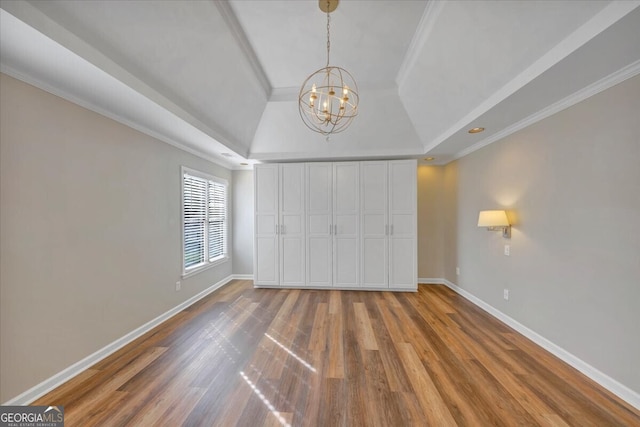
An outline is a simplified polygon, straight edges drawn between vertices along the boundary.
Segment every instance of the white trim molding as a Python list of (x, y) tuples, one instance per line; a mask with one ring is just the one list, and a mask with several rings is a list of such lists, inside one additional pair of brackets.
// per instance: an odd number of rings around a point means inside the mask
[(441, 278), (418, 278), (418, 284), (421, 285), (433, 285), (437, 284), (438, 285), (443, 284), (443, 279)]
[(228, 276), (204, 290), (157, 317), (109, 344), (101, 349), (79, 361), (17, 396), (2, 404), (3, 405), (28, 405), (35, 400), (73, 378), (98, 362), (104, 359), (123, 347), (169, 319), (201, 299), (218, 289), (224, 286), (237, 277), (234, 276)]
[(425, 153), (429, 152), (463, 128), (533, 80), (552, 67), (639, 6), (638, 0), (631, 1), (613, 1), (542, 56), (501, 88), (488, 97), (479, 105), (436, 138), (426, 143), (424, 147)]
[(489, 304), (453, 283), (445, 279), (442, 278), (438, 279), (419, 279), (421, 283), (434, 283), (443, 284), (475, 305), (518, 332), (563, 361), (576, 369), (629, 404), (640, 410), (640, 394), (615, 380), (549, 340), (515, 320)]
[(607, 76), (579, 90), (533, 114), (470, 146), (455, 154), (451, 160), (459, 159), (531, 125), (553, 115), (626, 80), (640, 74), (640, 59)]
[(445, 4), (445, 1), (435, 0), (431, 0), (427, 4), (412, 40), (396, 77), (396, 81), (398, 88), (402, 88), (406, 81), (431, 33), (439, 15)]
[(253, 280), (253, 274), (233, 274), (231, 277), (236, 280)]
[(225, 1), (216, 1), (214, 3), (244, 54), (252, 69), (257, 80), (263, 89), (267, 100), (270, 97), (273, 90), (271, 83), (245, 32), (237, 18), (230, 4)]

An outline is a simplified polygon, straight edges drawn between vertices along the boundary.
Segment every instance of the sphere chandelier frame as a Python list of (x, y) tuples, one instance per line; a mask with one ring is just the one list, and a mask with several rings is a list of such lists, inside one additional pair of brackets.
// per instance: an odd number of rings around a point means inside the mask
[(359, 96), (357, 84), (351, 74), (343, 68), (330, 65), (330, 13), (336, 9), (339, 0), (319, 0), (319, 7), (327, 16), (327, 59), (326, 66), (316, 71), (307, 77), (302, 86), (299, 93), (299, 113), (304, 123), (309, 129), (327, 136), (333, 134), (341, 132), (349, 126), (358, 113)]

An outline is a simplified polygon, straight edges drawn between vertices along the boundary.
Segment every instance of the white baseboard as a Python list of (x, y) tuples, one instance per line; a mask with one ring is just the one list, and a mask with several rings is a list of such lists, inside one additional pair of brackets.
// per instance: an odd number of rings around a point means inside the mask
[(232, 279), (239, 280), (253, 280), (253, 274), (233, 274), (231, 277)]
[(320, 290), (327, 291), (331, 290), (348, 291), (387, 292), (417, 292), (417, 287), (413, 288), (395, 287), (380, 288), (376, 287), (340, 287), (318, 286), (294, 286), (272, 285), (262, 285), (258, 284), (253, 287), (260, 289), (288, 289), (311, 290)]
[(640, 409), (640, 394), (615, 380), (552, 342), (503, 313), (489, 304), (451, 282), (442, 278), (440, 279), (420, 279), (423, 284), (422, 280), (428, 281), (428, 283), (438, 283), (443, 284), (488, 313), (520, 333), (596, 382), (637, 409)]
[(418, 278), (418, 284), (428, 285), (435, 284), (443, 284), (443, 279), (441, 278)]
[(63, 370), (19, 395), (1, 405), (28, 405), (35, 400), (66, 382), (126, 345), (167, 320), (199, 300), (230, 282), (232, 280), (238, 278), (232, 275), (218, 282), (164, 313), (90, 355)]

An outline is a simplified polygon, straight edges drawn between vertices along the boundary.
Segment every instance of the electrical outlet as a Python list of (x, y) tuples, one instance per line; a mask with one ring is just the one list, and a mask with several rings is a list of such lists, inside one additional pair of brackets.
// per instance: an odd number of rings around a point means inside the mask
[(175, 290), (176, 292), (181, 290), (181, 282), (179, 281), (177, 281), (175, 285)]
[(504, 300), (509, 300), (509, 291), (508, 289), (504, 289), (503, 294), (503, 296)]
[(458, 267), (456, 267), (456, 275), (460, 275), (460, 268)]
[(506, 256), (510, 256), (510, 245), (504, 245), (504, 255)]

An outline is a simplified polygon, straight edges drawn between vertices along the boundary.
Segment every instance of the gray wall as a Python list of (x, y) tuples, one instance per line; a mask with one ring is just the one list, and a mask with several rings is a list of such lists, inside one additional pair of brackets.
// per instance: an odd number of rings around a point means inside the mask
[[(489, 146), (446, 166), (445, 171), (445, 246), (445, 277), (479, 298), (633, 390), (640, 393), (640, 343), (638, 328), (640, 323), (640, 139), (638, 129), (640, 114), (640, 77), (635, 77)], [(514, 224), (512, 240), (504, 240), (498, 232), (490, 232), (476, 227), (478, 210), (506, 208)], [(511, 245), (511, 257), (503, 255), (503, 244)], [(502, 298), (504, 288), (510, 289), (510, 301)], [(462, 270), (460, 276), (455, 275), (456, 265)]]
[(233, 205), (234, 217), (233, 250), (233, 274), (249, 275), (253, 274), (254, 206), (254, 194), (253, 171), (249, 170), (242, 170), (240, 171), (233, 171)]
[(181, 292), (174, 291), (181, 274), (180, 166), (185, 165), (232, 181), (230, 171), (182, 151), (88, 110), (7, 76), (0, 75), (0, 136), (0, 402), (5, 402), (96, 351), (231, 274), (232, 261), (183, 280)]
[(444, 199), (444, 167), (438, 166), (419, 165), (417, 173), (418, 181), (417, 185), (418, 191), (417, 209), (418, 213), (418, 278), (425, 279), (444, 278), (444, 253), (442, 249), (444, 244), (444, 230), (445, 212), (442, 206)]

